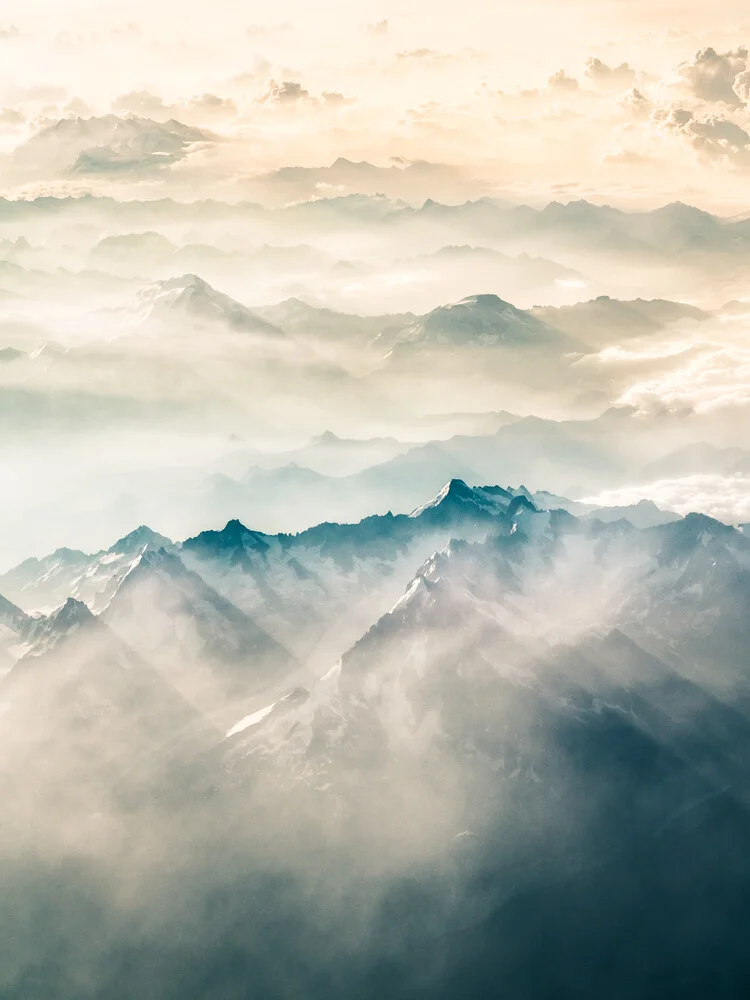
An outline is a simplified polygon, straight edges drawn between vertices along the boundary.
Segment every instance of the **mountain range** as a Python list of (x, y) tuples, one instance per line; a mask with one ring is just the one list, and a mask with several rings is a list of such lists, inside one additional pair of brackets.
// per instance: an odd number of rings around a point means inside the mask
[(12, 167), (44, 177), (66, 174), (81, 175), (134, 173), (160, 170), (185, 158), (196, 144), (210, 142), (213, 137), (207, 132), (184, 124), (173, 119), (166, 122), (158, 122), (134, 115), (124, 116), (111, 114), (99, 117), (68, 117), (44, 126), (16, 149), (12, 156)]
[(23, 657), (63, 607), (89, 608), (142, 655), (170, 662), (180, 648), (179, 662), (240, 664), (244, 651), (263, 662), (292, 663), (287, 648), (295, 656), (320, 662), (337, 645), (343, 649), (341, 635), (354, 638), (378, 607), (385, 608), (396, 599), (410, 568), (457, 537), (472, 540), (507, 528), (523, 508), (540, 512), (553, 509), (572, 519), (566, 508), (576, 512), (581, 524), (621, 522), (637, 529), (678, 519), (644, 501), (630, 508), (598, 508), (542, 492), (497, 487), (471, 487), (454, 478), (433, 498), (407, 514), (372, 515), (356, 524), (323, 523), (301, 533), (271, 535), (252, 530), (233, 519), (221, 530), (207, 530), (178, 544), (142, 525), (106, 550), (92, 554), (62, 548), (46, 557), (28, 559), (1, 576), (3, 626)]
[[(453, 480), (409, 513), (369, 517), (356, 524), (324, 523), (297, 535), (267, 535), (234, 521), (175, 544), (143, 526), (96, 556), (63, 549), (0, 577), (0, 646), (3, 656), (0, 780), (12, 824), (38, 809), (39, 795), (56, 811), (59, 830), (111, 837), (135, 819), (180, 850), (182, 827), (215, 852), (223, 903), (215, 918), (222, 932), (235, 920), (274, 949), (295, 983), (311, 960), (323, 975), (328, 959), (311, 957), (309, 933), (327, 949), (356, 918), (343, 887), (351, 877), (374, 892), (367, 941), (324, 988), (325, 995), (437, 997), (485, 996), (492, 975), (504, 976), (517, 996), (551, 995), (562, 981), (569, 995), (594, 995), (581, 979), (591, 933), (597, 937), (597, 954), (615, 962), (623, 943), (614, 928), (662, 943), (684, 938), (663, 924), (671, 904), (702, 934), (708, 927), (699, 891), (682, 877), (675, 883), (670, 856), (700, 858), (701, 885), (712, 892), (711, 926), (722, 928), (724, 973), (733, 984), (741, 973), (743, 952), (731, 931), (750, 872), (739, 860), (750, 823), (750, 685), (747, 674), (750, 538), (706, 515), (660, 516), (653, 504), (608, 514), (554, 495)], [(546, 970), (518, 960), (530, 947), (532, 915), (542, 911), (571, 959), (555, 955)], [(665, 961), (663, 951), (643, 941), (636, 981), (647, 983)], [(270, 930), (253, 899), (281, 898), (292, 891)], [(309, 863), (326, 873), (327, 887), (311, 887)], [(391, 922), (411, 928), (405, 939), (387, 934)], [(697, 955), (691, 958), (698, 979), (709, 974)], [(178, 973), (170, 963), (160, 974), (169, 985)], [(26, 610), (44, 601), (57, 606), (48, 612)], [(27, 782), (8, 780), (23, 765)], [(127, 948), (115, 935), (111, 954)], [(281, 987), (269, 969), (269, 992)], [(194, 968), (212, 960), (201, 950)]]
[[(602, 12), (558, 12), (575, 51), (532, 78), (549, 45), (521, 45), (506, 66), (478, 48), (508, 47), (505, 30), (477, 35), (479, 11), (430, 12), (420, 41), (411, 10), (341, 12), (340, 29), (364, 54), (354, 78), (330, 69), (341, 46), (315, 10), (197, 10), (60, 11), (58, 31), (18, 3), (17, 17), (0, 24), (0, 47), (9, 60), (0, 112), (0, 878), (0, 1000), (733, 1000), (750, 995), (750, 450), (746, 441), (750, 400), (750, 215), (742, 210), (750, 68), (743, 45), (698, 34), (639, 32), (641, 54), (601, 47)], [(390, 132), (378, 163), (363, 160), (372, 127)], [(42, 78), (30, 73), (39, 43), (48, 50)], [(431, 150), (454, 165), (413, 158)], [(455, 34), (467, 15), (475, 38)]]

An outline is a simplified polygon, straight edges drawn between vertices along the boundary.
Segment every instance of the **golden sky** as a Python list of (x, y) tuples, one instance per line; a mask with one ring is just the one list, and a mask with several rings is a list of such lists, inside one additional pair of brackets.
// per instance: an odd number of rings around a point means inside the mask
[[(179, 191), (202, 184), (239, 197), (248, 176), (292, 165), (321, 166), (341, 156), (383, 165), (421, 160), (458, 165), (472, 178), (465, 191), (533, 200), (551, 197), (658, 203), (676, 197), (729, 213), (744, 209), (750, 168), (750, 76), (745, 78), (750, 21), (747, 4), (734, 1), (648, 3), (643, 0), (526, 0), (525, 4), (466, 0), (459, 5), (438, 0), (327, 0), (270, 5), (219, 0), (209, 4), (171, 0), (72, 0), (5, 0), (0, 13), (0, 149), (6, 153), (4, 190), (34, 191), (44, 184), (82, 185), (53, 164), (20, 170), (12, 154), (38, 132), (65, 116), (137, 115), (161, 122), (172, 118), (211, 133), (212, 139), (157, 177), (139, 178), (136, 187)], [(131, 192), (133, 177), (97, 178), (96, 185)]]

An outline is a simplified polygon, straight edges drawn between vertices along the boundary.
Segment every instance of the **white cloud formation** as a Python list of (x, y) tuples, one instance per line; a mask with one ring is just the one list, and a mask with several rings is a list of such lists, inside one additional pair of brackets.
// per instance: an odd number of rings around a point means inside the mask
[(723, 114), (700, 114), (683, 107), (673, 107), (668, 109), (659, 109), (654, 112), (653, 119), (664, 132), (677, 136), (683, 139), (704, 158), (711, 161), (724, 161), (734, 166), (750, 167), (750, 133)]
[(144, 89), (127, 92), (118, 96), (112, 103), (112, 110), (116, 113), (127, 113), (149, 117), (156, 117), (167, 113), (168, 109), (162, 98)]
[(63, 109), (64, 116), (92, 117), (94, 113), (90, 105), (79, 97), (74, 97), (66, 103)]
[(733, 87), (734, 92), (742, 103), (746, 104), (750, 103), (750, 70), (745, 70), (737, 75), (734, 82)]
[(275, 80), (271, 80), (266, 91), (260, 99), (260, 103), (287, 106), (310, 102), (312, 95), (297, 81), (284, 81), (278, 84)]
[(621, 106), (632, 114), (637, 117), (644, 117), (650, 114), (652, 107), (652, 102), (642, 91), (633, 86), (623, 97), (620, 102)]
[(748, 58), (748, 50), (742, 46), (719, 54), (714, 48), (708, 47), (699, 51), (691, 61), (681, 63), (676, 70), (678, 78), (685, 85), (693, 96), (704, 101), (723, 103), (731, 107), (738, 107), (742, 102), (735, 89), (735, 82), (738, 76), (747, 70)]
[(353, 102), (353, 98), (350, 98), (339, 92), (334, 92), (324, 91), (321, 96), (324, 104), (331, 107), (342, 106)]
[(112, 103), (112, 110), (116, 113), (125, 113), (164, 122), (173, 119), (183, 121), (189, 124), (201, 125), (224, 119), (235, 117), (239, 110), (232, 99), (209, 93), (195, 96), (167, 105), (161, 97), (144, 89), (119, 95)]
[(703, 513), (728, 523), (747, 523), (750, 519), (750, 477), (742, 475), (728, 476), (707, 474), (657, 480), (623, 488), (605, 491), (595, 496), (585, 498), (586, 502), (610, 506), (621, 506), (633, 504), (645, 499), (652, 500), (661, 508), (675, 511), (683, 515), (693, 511)]
[(609, 87), (627, 86), (633, 83), (635, 76), (635, 71), (626, 61), (614, 67), (608, 65), (598, 58), (588, 58), (584, 74), (597, 85)]
[(692, 411), (706, 414), (737, 406), (750, 407), (750, 339), (724, 345), (706, 345), (684, 352), (688, 359), (651, 378), (636, 382), (621, 396), (619, 403), (645, 411)]
[(354, 98), (347, 96), (341, 92), (324, 90), (319, 97), (313, 96), (300, 82), (287, 80), (279, 83), (272, 79), (268, 84), (266, 90), (256, 102), (262, 105), (271, 106), (278, 106), (284, 108), (299, 108), (312, 110), (341, 108), (354, 102)]
[[(224, 133), (227, 142), (201, 161), (215, 181), (220, 161), (233, 160), (229, 172), (238, 170), (251, 145), (259, 174), (291, 162), (312, 165), (342, 157), (384, 162), (392, 155), (439, 161), (465, 159), (524, 198), (549, 196), (553, 184), (578, 182), (581, 192), (599, 189), (605, 197), (648, 197), (653, 204), (668, 194), (690, 201), (690, 191), (711, 191), (715, 209), (722, 198), (741, 207), (740, 171), (715, 168), (743, 166), (743, 135), (706, 116), (712, 112), (750, 133), (743, 113), (750, 91), (747, 58), (727, 30), (717, 28), (706, 50), (704, 36), (681, 15), (679, 40), (663, 10), (645, 12), (645, 5), (603, 0), (608, 33), (588, 0), (561, 7), (550, 0), (533, 0), (534, 13), (507, 19), (480, 0), (467, 0), (460, 24), (435, 15), (425, 0), (416, 0), (415, 15), (364, 5), (338, 18), (329, 6), (321, 13), (295, 1), (278, 18), (256, 15), (261, 23), (249, 24), (248, 8), (227, 4), (180, 19), (176, 0), (156, 4), (129, 0), (127, 18), (115, 18), (106, 4), (94, 20), (85, 0), (73, 0), (63, 9), (46, 0), (47, 20), (32, 15), (42, 0), (9, 0), (2, 21), (22, 27), (18, 41), (2, 48), (8, 64), (0, 90), (0, 105), (33, 116), (59, 117), (74, 93), (98, 116), (110, 109), (164, 122), (171, 118)], [(693, 113), (694, 123), (649, 123), (649, 115), (671, 97), (677, 106)], [(675, 140), (702, 152), (700, 158), (680, 156)], [(674, 73), (678, 59), (697, 52)], [(38, 81), (49, 82), (42, 100)], [(634, 166), (632, 184), (623, 166)], [(29, 100), (21, 100), (20, 86), (29, 91)], [(629, 28), (614, 34), (614, 24)]]
[(618, 147), (604, 154), (604, 162), (613, 165), (630, 167), (635, 166), (642, 166), (651, 163), (653, 158), (643, 153), (624, 147)]
[(578, 81), (574, 78), (567, 75), (562, 68), (553, 74), (548, 80), (549, 89), (558, 90), (577, 91), (579, 87)]
[(187, 112), (194, 111), (202, 112), (208, 115), (215, 116), (235, 115), (237, 112), (237, 107), (235, 103), (231, 98), (221, 97), (212, 93), (205, 93), (190, 98), (181, 105), (175, 106), (184, 108)]
[(267, 80), (271, 74), (272, 65), (270, 61), (264, 56), (257, 54), (253, 57), (251, 66), (232, 78), (232, 82), (243, 87), (250, 85), (255, 85), (259, 82), (265, 79)]
[(19, 109), (4, 107), (0, 109), (0, 125), (14, 127), (19, 126), (25, 123), (25, 117)]
[(376, 22), (372, 22), (365, 25), (365, 30), (367, 34), (377, 36), (386, 36), (389, 32), (389, 23), (387, 19), (383, 19)]

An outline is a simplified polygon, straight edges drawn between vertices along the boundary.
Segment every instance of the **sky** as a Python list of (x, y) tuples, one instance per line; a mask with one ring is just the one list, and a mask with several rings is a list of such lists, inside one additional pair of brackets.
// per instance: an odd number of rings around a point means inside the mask
[[(147, 196), (206, 192), (213, 187), (232, 199), (248, 195), (252, 176), (290, 166), (323, 166), (341, 156), (383, 165), (427, 161), (458, 166), (466, 173), (466, 196), (488, 193), (528, 201), (584, 197), (621, 204), (656, 204), (679, 198), (725, 214), (744, 211), (750, 163), (750, 81), (746, 45), (750, 36), (750, 14), (741, 2), (648, 4), (639, 0), (533, 0), (524, 4), (467, 0), (460, 6), (423, 0), (275, 5), (128, 0), (102, 4), (87, 0), (5, 0), (0, 17), (0, 176), (5, 194), (98, 189), (133, 195), (133, 185)], [(163, 122), (173, 118), (208, 134), (167, 169), (139, 176), (71, 177), (64, 154), (42, 168), (14, 154), (39, 132), (66, 116), (99, 117), (113, 112)]]

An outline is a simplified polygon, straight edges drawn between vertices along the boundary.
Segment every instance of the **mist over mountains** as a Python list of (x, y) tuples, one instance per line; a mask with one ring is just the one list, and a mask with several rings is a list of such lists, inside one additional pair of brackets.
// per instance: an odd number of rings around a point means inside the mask
[[(581, 499), (609, 492), (614, 503), (650, 496), (685, 512), (695, 465), (670, 458), (668, 484), (657, 487), (659, 462), (690, 447), (742, 448), (744, 337), (742, 220), (725, 220), (680, 204), (641, 214), (574, 202), (527, 209), (487, 199), (455, 206), (426, 201), (419, 209), (362, 194), (278, 207), (164, 200), (123, 203), (99, 196), (2, 202), (3, 231), (0, 422), (9, 436), (8, 464), (13, 484), (4, 497), (5, 566), (61, 546), (96, 548), (143, 520), (176, 537), (198, 531), (206, 521), (243, 517), (270, 531), (299, 530), (328, 517), (345, 520), (407, 507), (452, 476), (478, 483), (505, 477)], [(740, 524), (750, 515), (728, 477), (706, 466), (702, 510)], [(318, 466), (308, 442), (327, 434), (349, 443)], [(55, 492), (55, 517), (45, 511), (39, 472)], [(30, 545), (18, 532), (31, 512), (39, 539)], [(606, 247), (593, 239), (596, 232), (608, 233)]]
[(750, 61), (744, 5), (530, 0), (525, 5), (300, 3), (276, 11), (219, 0), (209, 6), (129, 0), (126, 6), (5, 0), (0, 22), (0, 552), (0, 1000), (738, 1000), (750, 995), (750, 211)]
[[(176, 544), (143, 526), (93, 557), (66, 550), (21, 565), (0, 579), (4, 663), (2, 773), (11, 821), (2, 831), (5, 870), (23, 843), (32, 853), (10, 881), (16, 919), (35, 920), (64, 901), (67, 920), (46, 920), (31, 988), (23, 954), (2, 962), (10, 995), (53, 987), (60, 997), (79, 995), (83, 976), (101, 997), (126, 996), (119, 970), (135, 943), (150, 940), (160, 996), (201, 996), (218, 985), (230, 996), (240, 996), (251, 975), (273, 996), (293, 986), (326, 997), (389, 990), (420, 996), (485, 995), (488, 976), (504, 975), (518, 997), (558, 988), (593, 996), (605, 980), (586, 971), (593, 946), (602, 962), (620, 962), (620, 932), (647, 935), (636, 972), (621, 970), (628, 996), (657, 976), (676, 977), (685, 957), (670, 952), (688, 933), (719, 934), (727, 996), (744, 981), (744, 951), (735, 933), (747, 873), (739, 859), (747, 828), (748, 685), (741, 657), (747, 643), (750, 543), (741, 532), (701, 514), (675, 519), (652, 508), (652, 524), (638, 526), (641, 505), (618, 513), (581, 509), (559, 497), (497, 486), (471, 487), (456, 478), (412, 513), (371, 517), (356, 524), (324, 523), (298, 535), (266, 535), (234, 521)], [(540, 919), (566, 942), (565, 956), (552, 953), (545, 973), (534, 967), (529, 949)], [(42, 880), (31, 896), (23, 886), (45, 866), (59, 865), (76, 841), (79, 860), (60, 870), (53, 901)], [(203, 922), (175, 908), (182, 898), (191, 908), (219, 895), (209, 942)], [(672, 853), (693, 858), (701, 883), (675, 882)], [(697, 983), (713, 982), (714, 964), (699, 948), (688, 963)], [(165, 869), (143, 854), (153, 835), (173, 857)], [(667, 925), (665, 908), (679, 899), (683, 917)], [(410, 929), (405, 940), (387, 928), (393, 921)], [(23, 754), (24, 788), (12, 779)], [(90, 943), (85, 956), (75, 950), (80, 934)]]

